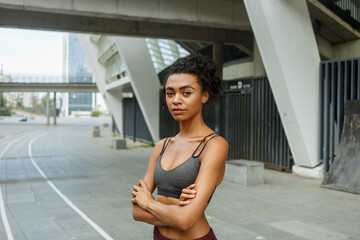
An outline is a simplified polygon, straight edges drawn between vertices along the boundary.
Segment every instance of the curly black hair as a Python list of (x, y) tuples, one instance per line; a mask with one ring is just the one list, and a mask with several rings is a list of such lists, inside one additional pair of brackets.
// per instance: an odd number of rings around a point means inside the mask
[(169, 68), (163, 84), (165, 86), (168, 78), (170, 75), (184, 73), (196, 75), (199, 83), (202, 87), (202, 91), (208, 91), (210, 96), (209, 101), (213, 100), (218, 101), (222, 93), (222, 83), (221, 79), (217, 76), (217, 69), (215, 63), (211, 60), (203, 55), (198, 53), (194, 53), (182, 58), (178, 58)]

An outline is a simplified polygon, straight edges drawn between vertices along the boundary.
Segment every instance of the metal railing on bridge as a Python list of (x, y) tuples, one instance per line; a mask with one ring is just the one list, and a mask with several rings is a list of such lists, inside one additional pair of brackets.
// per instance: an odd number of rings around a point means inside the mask
[(360, 4), (358, 0), (319, 0), (319, 2), (320, 2), (346, 22), (357, 30), (360, 31)]

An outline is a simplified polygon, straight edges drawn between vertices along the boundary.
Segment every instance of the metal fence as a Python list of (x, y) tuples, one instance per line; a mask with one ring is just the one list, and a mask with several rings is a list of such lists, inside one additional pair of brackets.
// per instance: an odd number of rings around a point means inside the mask
[(134, 139), (135, 142), (138, 138), (138, 140), (151, 141), (153, 140), (146, 124), (142, 113), (138, 104), (136, 100), (136, 98), (123, 98), (122, 102), (123, 110), (123, 130), (125, 137), (129, 137)]
[(223, 135), (230, 144), (229, 154), (229, 158), (236, 159), (240, 158), (264, 162), (266, 167), (276, 169), (283, 171), (291, 171), (293, 163), (290, 150), (270, 86), (266, 77), (227, 82), (222, 102), (222, 114), (223, 118), (222, 129)]
[[(209, 103), (205, 104), (203, 111), (204, 122), (213, 129), (215, 129), (220, 126), (216, 131), (228, 141), (230, 146), (228, 159), (246, 159), (264, 162), (267, 168), (272, 168), (284, 171), (291, 171), (292, 165), (292, 159), (290, 149), (282, 125), (278, 112), (267, 78), (254, 78), (245, 80), (227, 81), (224, 82), (224, 92), (220, 103)], [(171, 116), (164, 102), (165, 95), (162, 92), (160, 100), (161, 107), (160, 116), (160, 134), (161, 138), (177, 135), (179, 129), (178, 124)], [(220, 108), (220, 114), (217, 113), (217, 108)]]
[(343, 0), (339, 1), (331, 0), (319, 0), (319, 3), (320, 2), (346, 22), (353, 27), (359, 31), (360, 29), (360, 5), (358, 1), (359, 0)]
[(328, 172), (331, 164), (333, 163), (335, 155), (338, 149), (341, 137), (343, 127), (345, 103), (348, 100), (360, 100), (360, 58), (352, 58), (350, 59), (346, 59), (323, 61), (320, 65), (320, 154), (319, 158), (324, 164), (325, 171)]

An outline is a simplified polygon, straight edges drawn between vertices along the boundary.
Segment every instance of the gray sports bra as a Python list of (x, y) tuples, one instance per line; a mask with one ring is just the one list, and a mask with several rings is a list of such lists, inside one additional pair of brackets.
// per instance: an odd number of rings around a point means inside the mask
[[(208, 141), (215, 137), (218, 136), (215, 132), (204, 137), (191, 156), (184, 162), (180, 165), (168, 171), (164, 170), (161, 166), (161, 159), (164, 152), (169, 144), (171, 138), (167, 138), (164, 143), (163, 147), (156, 165), (154, 171), (154, 181), (158, 191), (158, 195), (162, 195), (179, 199), (183, 188), (185, 188), (194, 183), (197, 177), (200, 167), (199, 158), (205, 147)], [(204, 144), (199, 154), (196, 156), (193, 156), (202, 144), (203, 144)], [(207, 141), (205, 140), (210, 137)], [(209, 200), (210, 201), (212, 195)]]

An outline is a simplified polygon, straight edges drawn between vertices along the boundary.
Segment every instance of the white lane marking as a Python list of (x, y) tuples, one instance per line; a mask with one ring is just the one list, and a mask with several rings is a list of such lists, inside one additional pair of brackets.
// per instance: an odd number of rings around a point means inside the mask
[(33, 158), (32, 153), (32, 143), (39, 138), (46, 134), (46, 133), (42, 134), (41, 134), (34, 138), (29, 142), (28, 148), (30, 159), (32, 163), (38, 171), (43, 177), (46, 180), (50, 187), (52, 187), (55, 192), (77, 213), (90, 225), (101, 235), (107, 240), (115, 240), (112, 238), (102, 229), (93, 221), (83, 212), (65, 196), (52, 182), (53, 181), (49, 180), (45, 174), (37, 164)]
[[(3, 221), (7, 236), (8, 240), (14, 240), (14, 238), (12, 234), (11, 230), (7, 217), (6, 213), (3, 199), (2, 194), (2, 190), (0, 185), (0, 209), (2, 220)], [(0, 153), (0, 161), (2, 157), (11, 145), (17, 141), (17, 139), (15, 139), (6, 146), (4, 150)]]

